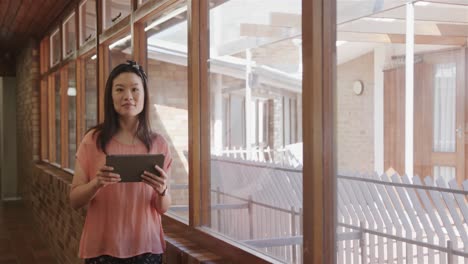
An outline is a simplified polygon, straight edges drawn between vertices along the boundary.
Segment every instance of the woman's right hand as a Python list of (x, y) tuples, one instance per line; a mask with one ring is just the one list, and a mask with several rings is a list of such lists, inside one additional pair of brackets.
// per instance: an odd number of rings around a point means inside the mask
[(95, 183), (95, 185), (98, 189), (102, 187), (104, 187), (108, 185), (117, 183), (121, 181), (120, 175), (112, 172), (115, 169), (112, 167), (103, 165), (105, 166), (101, 167), (96, 176), (94, 179)]

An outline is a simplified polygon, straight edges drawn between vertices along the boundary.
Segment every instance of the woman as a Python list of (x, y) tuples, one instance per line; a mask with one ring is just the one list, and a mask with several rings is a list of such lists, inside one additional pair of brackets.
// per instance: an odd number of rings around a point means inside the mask
[[(152, 132), (149, 123), (149, 100), (146, 74), (140, 66), (131, 60), (127, 63), (119, 65), (113, 69), (106, 83), (104, 100), (105, 114), (104, 122), (89, 131), (84, 137), (77, 151), (75, 172), (70, 193), (71, 206), (76, 209), (88, 205), (87, 213), (80, 242), (79, 256), (85, 259), (85, 263), (162, 263), (162, 255), (165, 245), (160, 216), (167, 211), (171, 203), (171, 198), (168, 191), (168, 177), (172, 160), (168, 145), (163, 137)], [(113, 172), (113, 168), (105, 166), (106, 155), (115, 154), (165, 154), (164, 168), (154, 167), (160, 172), (160, 177), (145, 171), (142, 176), (142, 182), (134, 183), (119, 183), (121, 176)]]

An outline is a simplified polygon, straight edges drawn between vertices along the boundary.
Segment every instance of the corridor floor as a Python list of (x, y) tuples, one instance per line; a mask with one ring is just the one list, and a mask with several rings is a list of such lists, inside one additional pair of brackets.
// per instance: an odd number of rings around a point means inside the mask
[(35, 228), (30, 213), (21, 201), (16, 201), (12, 202), (0, 202), (0, 264), (57, 264), (53, 257), (44, 240), (40, 237)]

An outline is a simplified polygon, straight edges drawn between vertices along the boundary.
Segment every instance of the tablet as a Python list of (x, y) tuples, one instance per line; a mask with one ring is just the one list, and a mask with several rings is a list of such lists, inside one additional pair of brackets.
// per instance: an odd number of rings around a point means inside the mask
[(159, 176), (161, 174), (156, 170), (154, 166), (157, 165), (163, 169), (164, 159), (165, 158), (163, 154), (143, 154), (141, 155), (106, 155), (106, 166), (110, 166), (114, 168), (114, 173), (120, 174), (121, 182), (141, 182), (142, 180), (141, 176), (145, 170)]

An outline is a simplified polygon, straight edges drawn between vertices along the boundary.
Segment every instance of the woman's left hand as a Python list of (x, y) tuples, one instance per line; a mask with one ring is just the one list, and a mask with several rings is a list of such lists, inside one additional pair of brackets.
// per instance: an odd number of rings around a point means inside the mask
[(141, 176), (144, 182), (149, 185), (161, 196), (165, 194), (167, 187), (167, 180), (168, 178), (166, 173), (163, 169), (156, 165), (155, 167), (158, 172), (159, 170), (160, 176), (158, 176), (154, 174), (147, 171), (144, 171), (144, 172)]

